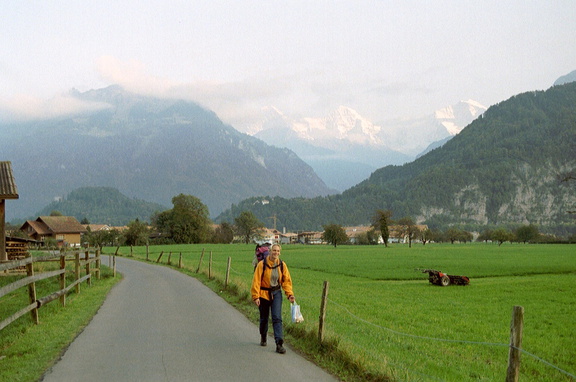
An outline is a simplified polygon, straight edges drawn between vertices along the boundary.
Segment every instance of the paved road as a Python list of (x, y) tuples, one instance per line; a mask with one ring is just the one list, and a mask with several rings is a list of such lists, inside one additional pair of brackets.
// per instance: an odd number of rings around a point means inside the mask
[(43, 378), (43, 382), (136, 381), (261, 381), (270, 380), (291, 381), (336, 381), (338, 380), (294, 352), (288, 343), (286, 355), (277, 354), (271, 337), (267, 347), (259, 347), (259, 335), (257, 326), (228, 304), (214, 292), (195, 279), (168, 268), (117, 257), (118, 271), (124, 274), (124, 279), (112, 289), (107, 299), (91, 322), (70, 346), (63, 356)]

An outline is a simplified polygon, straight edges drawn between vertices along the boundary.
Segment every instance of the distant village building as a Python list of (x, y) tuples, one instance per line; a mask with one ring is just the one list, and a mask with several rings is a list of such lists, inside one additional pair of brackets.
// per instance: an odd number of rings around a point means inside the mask
[(68, 216), (42, 216), (33, 221), (27, 221), (21, 226), (20, 230), (24, 232), (31, 238), (35, 240), (44, 242), (48, 238), (54, 239), (59, 247), (79, 247), (81, 244), (81, 236), (88, 231), (80, 224), (76, 218)]
[[(346, 233), (348, 237), (351, 244), (358, 244), (360, 240), (360, 236), (364, 235), (368, 233), (368, 231), (373, 230), (373, 226), (352, 226), (350, 227), (344, 227)], [(383, 241), (379, 231), (376, 232), (378, 239), (378, 243), (382, 245)]]
[(322, 238), (323, 234), (323, 232), (315, 231), (303, 231), (298, 233), (298, 237), (297, 241), (298, 243), (307, 244), (325, 244), (325, 243)]
[(105, 224), (82, 224), (82, 226), (86, 229), (87, 233), (88, 231), (91, 232), (105, 231), (109, 231), (113, 229), (114, 228), (110, 226)]
[(5, 214), (5, 200), (10, 199), (18, 199), (19, 197), (13, 175), (10, 161), (0, 161), (0, 261), (7, 261), (8, 259), (6, 252)]
[[(402, 233), (402, 226), (392, 225), (389, 228), (389, 243), (408, 243), (408, 236)], [(428, 225), (414, 225), (420, 232), (422, 232), (428, 229)], [(421, 242), (420, 237), (414, 237), (412, 242)]]
[[(276, 229), (263, 228), (260, 232), (256, 241), (257, 243), (286, 244), (328, 244), (322, 239), (323, 231), (301, 231), (297, 233), (292, 233), (282, 232)], [(374, 228), (371, 226), (350, 226), (343, 227), (348, 237), (350, 244), (359, 244), (361, 236)], [(402, 227), (392, 224), (389, 228), (389, 243), (408, 243), (408, 238), (403, 232)], [(383, 244), (384, 242), (380, 232), (376, 229), (375, 233), (377, 236), (378, 244)], [(414, 225), (420, 232), (428, 229), (428, 225)], [(420, 242), (420, 237), (414, 237), (412, 242)]]

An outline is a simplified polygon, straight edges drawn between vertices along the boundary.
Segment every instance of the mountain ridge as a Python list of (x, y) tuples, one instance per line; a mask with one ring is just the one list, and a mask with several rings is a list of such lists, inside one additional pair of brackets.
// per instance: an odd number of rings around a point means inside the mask
[(297, 228), (319, 230), (329, 222), (345, 225), (368, 225), (373, 214), (377, 209), (392, 210), (396, 219), (409, 215), (418, 222), (434, 228), (444, 228), (455, 225), (475, 228), (491, 226), (534, 224), (550, 230), (561, 231), (575, 227), (573, 217), (568, 213), (576, 204), (576, 188), (559, 180), (563, 173), (573, 173), (576, 169), (576, 112), (573, 106), (576, 102), (576, 82), (564, 85), (554, 86), (547, 90), (522, 93), (491, 107), (449, 141), (412, 162), (401, 165), (389, 165), (375, 171), (364, 181), (340, 194), (307, 200), (276, 198), (269, 200), (266, 205), (255, 204), (253, 199), (241, 203), (217, 217), (221, 221), (225, 221), (242, 209), (252, 210), (259, 217), (276, 215), (279, 224), (292, 228), (295, 216), (303, 223)]
[(81, 93), (72, 91), (72, 95), (85, 102), (97, 102), (109, 105), (96, 110), (71, 116), (26, 122), (0, 123), (0, 131), (11, 132), (0, 143), (0, 149), (6, 159), (11, 161), (21, 197), (7, 209), (7, 219), (29, 216), (57, 197), (61, 197), (74, 189), (84, 186), (112, 187), (129, 196), (169, 206), (172, 197), (181, 193), (194, 195), (203, 201), (214, 216), (232, 204), (255, 194), (314, 197), (332, 192), (307, 164), (289, 150), (270, 146), (258, 139), (239, 132), (232, 127), (222, 123), (216, 114), (188, 101), (161, 99), (136, 95), (116, 86)]
[(274, 107), (263, 109), (262, 125), (253, 127), (252, 134), (268, 143), (291, 149), (312, 167), (330, 187), (342, 191), (359, 183), (377, 169), (389, 165), (401, 165), (414, 159), (416, 154), (420, 153), (435, 142), (456, 135), (468, 124), (487, 109), (476, 101), (468, 100), (438, 110), (424, 118), (381, 125), (374, 123), (360, 115), (356, 110), (342, 105), (324, 117), (317, 118), (309, 117), (293, 120)]

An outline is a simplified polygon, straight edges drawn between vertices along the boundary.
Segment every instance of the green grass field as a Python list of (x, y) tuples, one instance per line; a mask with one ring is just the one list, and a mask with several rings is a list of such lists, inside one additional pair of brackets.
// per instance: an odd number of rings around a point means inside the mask
[[(288, 303), (284, 307), (284, 318), (288, 342), (319, 364), (347, 381), (448, 381), (471, 380), (488, 381), (505, 380), (512, 309), (516, 304), (525, 308), (520, 381), (574, 381), (576, 372), (576, 321), (575, 317), (576, 245), (540, 245), (434, 244), (409, 248), (405, 245), (379, 246), (320, 246), (284, 245), (281, 258), (288, 264), (294, 283), (294, 291), (305, 318), (302, 324), (290, 324)], [(41, 325), (33, 325), (27, 315), (0, 332), (0, 380), (35, 381), (90, 319), (114, 282), (108, 270), (104, 270), (104, 279), (76, 296), (72, 294), (64, 310), (55, 302), (41, 309)], [(169, 259), (176, 268), (181, 253), (185, 272), (200, 279), (243, 312), (256, 323), (258, 314), (248, 295), (252, 274), (253, 245), (175, 245), (149, 247), (149, 261), (154, 264), (162, 251), (161, 265), (166, 265)], [(428, 283), (427, 275), (416, 270), (423, 268), (438, 269), (449, 274), (466, 275), (472, 279), (469, 286), (438, 287)], [(325, 345), (319, 348), (316, 340), (323, 282), (329, 282), (326, 322)], [(121, 247), (118, 254), (146, 260), (146, 247)], [(10, 298), (0, 301), (0, 312), (14, 312), (14, 302)], [(222, 285), (229, 256), (231, 260), (230, 284), (226, 293)], [(195, 274), (203, 249), (204, 255), (199, 274)], [(211, 280), (206, 278), (212, 253)], [(104, 248), (104, 254), (113, 254), (117, 248)], [(26, 302), (25, 288), (16, 293)], [(255, 342), (260, 337), (255, 329)]]
[[(61, 355), (65, 349), (90, 321), (101, 305), (112, 286), (121, 279), (120, 275), (114, 278), (110, 269), (102, 268), (101, 279), (93, 281), (91, 287), (83, 282), (80, 287), (81, 293), (77, 294), (73, 291), (68, 294), (65, 307), (61, 306), (58, 300), (53, 301), (39, 309), (39, 325), (34, 324), (30, 314), (26, 314), (10, 324), (0, 332), (0, 381), (23, 382), (38, 381), (43, 374)], [(0, 319), (5, 319), (28, 304), (28, 288), (23, 287), (3, 297), (0, 301)], [(38, 298), (48, 295), (59, 289), (59, 284), (57, 278), (49, 278), (36, 283), (37, 294)], [(35, 272), (52, 270), (58, 267), (55, 263), (36, 263)], [(0, 280), (0, 287), (15, 281), (23, 276), (9, 276), (1, 275)], [(73, 275), (68, 275), (68, 285), (73, 282)]]
[[(296, 327), (311, 333), (317, 332), (321, 295), (324, 281), (329, 281), (329, 289), (326, 320), (326, 336), (338, 342), (338, 349), (345, 352), (375, 380), (385, 380), (385, 376), (404, 381), (505, 380), (512, 309), (516, 304), (525, 308), (521, 381), (573, 381), (576, 373), (576, 329), (574, 288), (576, 284), (576, 245), (494, 245), (490, 244), (444, 245), (424, 245), (393, 245), (388, 248), (381, 246), (322, 246), (284, 245), (281, 257), (288, 265), (293, 278), (295, 293), (305, 318), (304, 324), (289, 324), (289, 304), (285, 305), (284, 313), (288, 333)], [(246, 297), (251, 283), (253, 245), (154, 246), (149, 247), (149, 259), (154, 263), (163, 250), (162, 263), (166, 263), (170, 251), (172, 264), (176, 266), (181, 251), (185, 267), (193, 271), (198, 267), (201, 253), (205, 248), (201, 271), (208, 272), (210, 252), (212, 255), (212, 275), (223, 280), (228, 256), (232, 259), (231, 280)], [(426, 276), (418, 268), (438, 269), (446, 273), (471, 277), (471, 285), (442, 287), (429, 284)], [(145, 258), (145, 247), (137, 247), (133, 252), (135, 257)], [(130, 248), (120, 248), (123, 255), (130, 254)], [(345, 379), (352, 378), (343, 370), (340, 376)]]

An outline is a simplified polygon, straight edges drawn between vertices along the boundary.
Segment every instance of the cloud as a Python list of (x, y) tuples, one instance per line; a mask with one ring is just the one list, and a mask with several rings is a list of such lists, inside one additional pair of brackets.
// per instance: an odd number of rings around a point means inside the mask
[(80, 100), (69, 94), (62, 94), (49, 99), (45, 99), (24, 95), (17, 95), (7, 99), (0, 100), (0, 115), (4, 121), (11, 122), (20, 122), (33, 120), (48, 119), (97, 111), (111, 107), (108, 104), (96, 102), (88, 102)]
[(103, 79), (107, 82), (119, 85), (131, 92), (144, 95), (153, 95), (160, 96), (164, 95), (172, 88), (176, 85), (172, 81), (147, 74), (145, 65), (137, 60), (122, 61), (112, 56), (102, 56), (97, 60), (96, 67), (98, 72)]
[(287, 95), (294, 91), (294, 84), (298, 82), (296, 78), (265, 76), (228, 82), (202, 80), (201, 81), (179, 82), (149, 74), (145, 65), (136, 60), (123, 61), (111, 56), (103, 56), (98, 59), (97, 69), (102, 79), (109, 83), (119, 85), (128, 91), (138, 94), (166, 98), (173, 98), (184, 99), (195, 102), (208, 109), (212, 110), (225, 122), (243, 131), (247, 130), (262, 117), (261, 111), (263, 107), (278, 104)]

